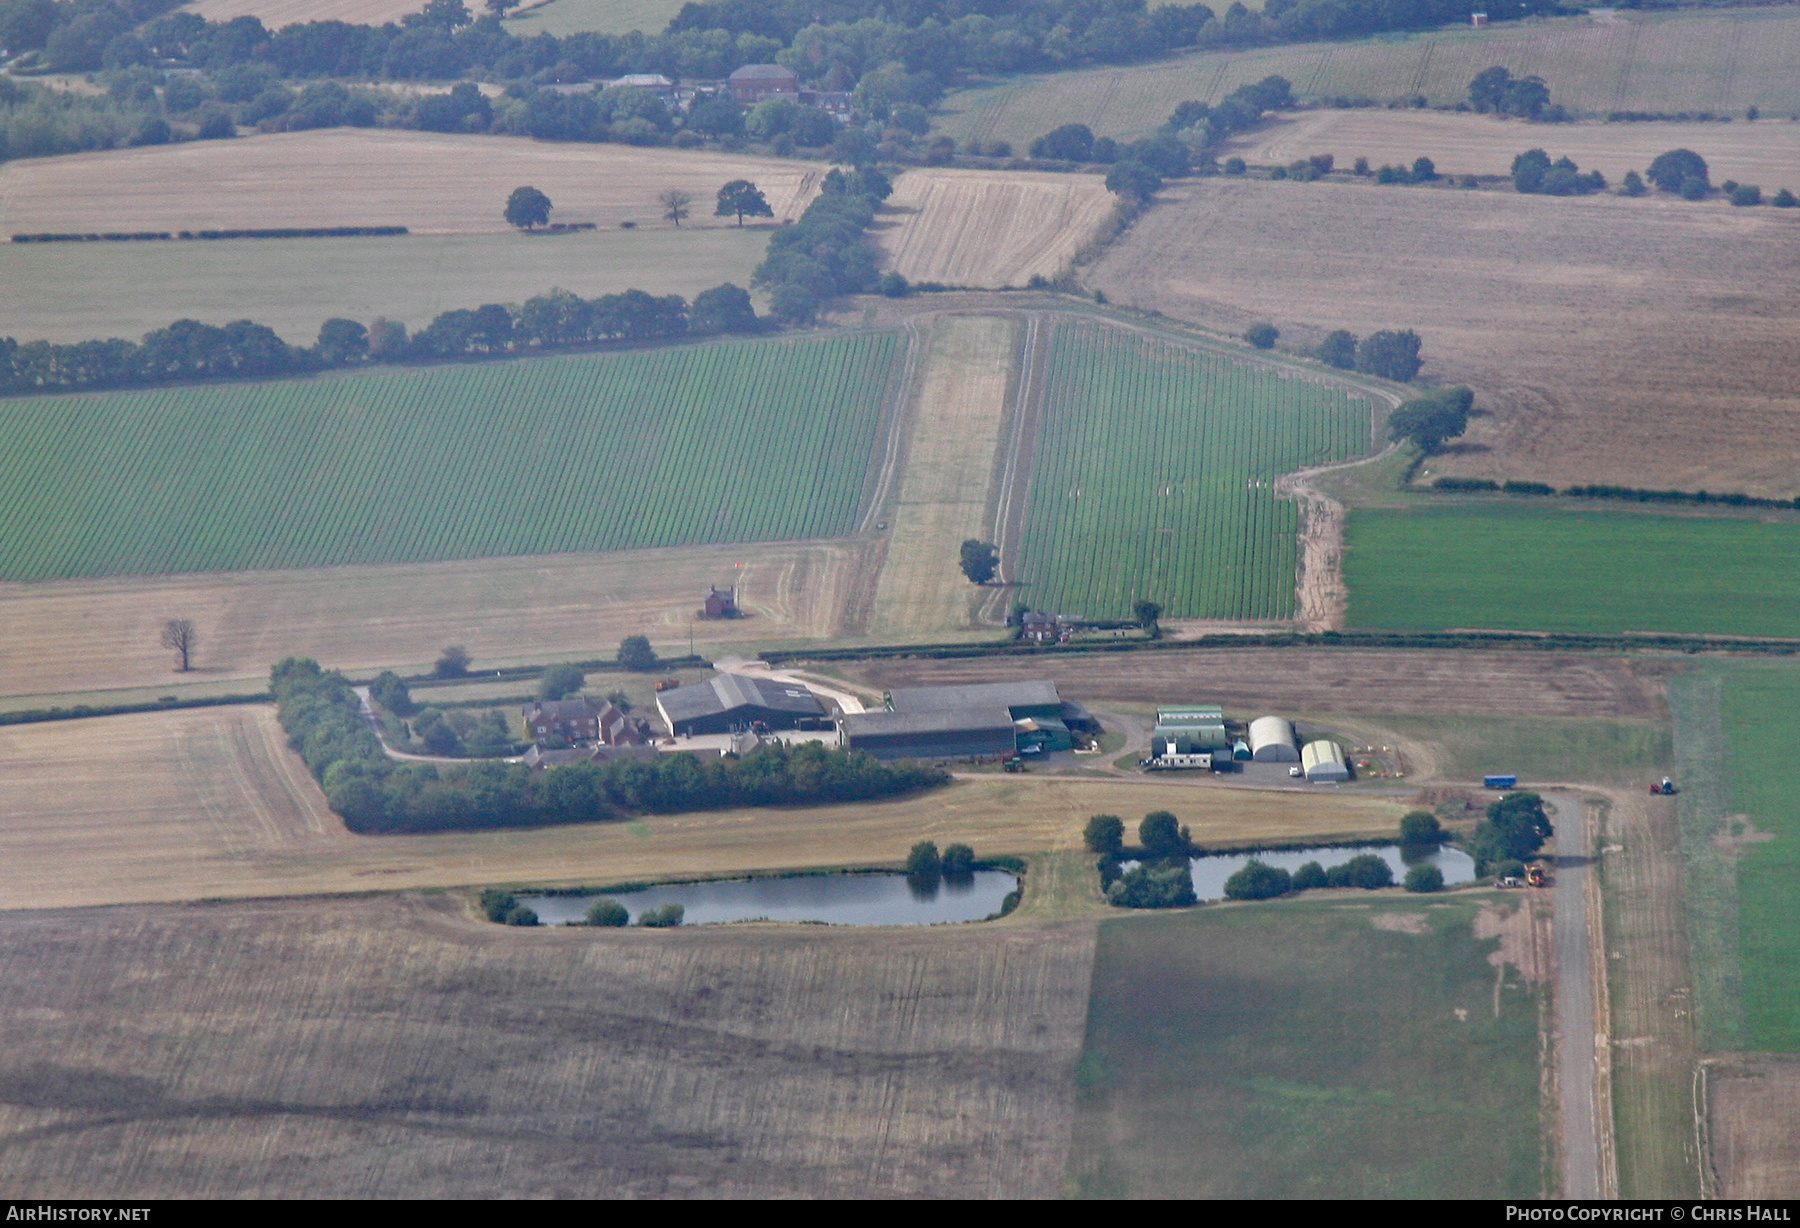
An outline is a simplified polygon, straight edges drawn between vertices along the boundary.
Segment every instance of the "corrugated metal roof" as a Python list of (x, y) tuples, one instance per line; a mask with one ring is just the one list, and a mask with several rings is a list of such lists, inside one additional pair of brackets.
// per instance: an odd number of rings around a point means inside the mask
[(808, 715), (823, 715), (824, 708), (813, 694), (802, 686), (733, 674), (718, 674), (705, 682), (683, 686), (659, 693), (657, 701), (665, 716), (672, 721), (685, 721), (724, 713), (741, 707), (754, 706)]
[(757, 64), (742, 66), (731, 73), (728, 79), (733, 82), (741, 82), (753, 80), (797, 80), (797, 75), (791, 70), (777, 64)]
[(1274, 744), (1283, 745), (1297, 749), (1292, 724), (1285, 718), (1274, 716), (1262, 716), (1251, 722), (1248, 732), (1250, 745), (1253, 751), (1259, 750), (1265, 746)]
[(991, 706), (983, 708), (905, 712), (877, 711), (842, 715), (839, 719), (839, 727), (849, 738), (890, 735), (947, 732), (986, 732), (1005, 730), (1010, 734), (1014, 728), (1013, 718), (1004, 707)]
[(1204, 725), (1222, 725), (1224, 720), (1223, 708), (1218, 706), (1173, 706), (1175, 707), (1158, 707), (1156, 724), (1160, 726), (1173, 726), (1193, 724)]
[(1028, 681), (895, 689), (888, 693), (893, 710), (899, 712), (948, 711), (975, 708), (1061, 707), (1062, 702), (1053, 681)]
[(1323, 764), (1334, 764), (1341, 767), (1346, 763), (1343, 751), (1335, 742), (1321, 739), (1307, 743), (1302, 750), (1302, 762), (1308, 770)]

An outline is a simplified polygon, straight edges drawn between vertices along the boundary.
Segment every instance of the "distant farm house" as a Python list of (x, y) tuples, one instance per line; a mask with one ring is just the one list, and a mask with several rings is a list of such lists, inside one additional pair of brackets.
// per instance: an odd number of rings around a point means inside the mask
[(735, 588), (725, 590), (721, 590), (714, 586), (710, 586), (700, 616), (707, 619), (723, 619), (736, 618), (740, 616), (736, 598)]
[(1487, 26), (1489, 21), (1489, 15), (1485, 12), (1475, 12), (1470, 14), (1471, 24), (1473, 28), (1482, 28)]
[(798, 101), (800, 92), (798, 77), (794, 72), (782, 66), (773, 64), (744, 65), (731, 73), (728, 79), (732, 100), (741, 105), (750, 105), (778, 97), (788, 97)]
[(616, 87), (637, 89), (652, 93), (666, 101), (673, 101), (676, 97), (677, 90), (674, 82), (664, 75), (657, 73), (636, 73), (625, 75), (609, 83)]
[(572, 700), (536, 702), (525, 705), (522, 712), (527, 730), (534, 741), (561, 739), (573, 742), (588, 741), (608, 746), (637, 745), (647, 740), (647, 730), (644, 722), (632, 720), (610, 702), (596, 702), (582, 695)]
[(1021, 617), (1021, 638), (1027, 642), (1042, 644), (1068, 643), (1072, 635), (1073, 625), (1061, 617), (1030, 610)]

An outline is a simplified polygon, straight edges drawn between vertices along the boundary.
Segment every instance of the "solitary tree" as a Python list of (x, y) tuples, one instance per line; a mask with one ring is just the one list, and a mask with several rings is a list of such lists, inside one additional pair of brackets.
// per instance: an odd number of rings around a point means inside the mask
[(1090, 852), (1117, 857), (1122, 847), (1124, 830), (1123, 821), (1117, 816), (1103, 814), (1093, 816), (1089, 819), (1084, 830), (1084, 842)]
[(1665, 152), (1652, 161), (1645, 176), (1662, 191), (1673, 193), (1681, 191), (1689, 179), (1698, 179), (1703, 186), (1709, 183), (1709, 169), (1704, 159), (1693, 151), (1684, 148)]
[(980, 585), (985, 584), (992, 580), (998, 568), (999, 556), (998, 546), (975, 539), (968, 539), (963, 542), (960, 551), (960, 566), (966, 577), (973, 583)]
[(1163, 178), (1155, 169), (1143, 162), (1134, 159), (1117, 163), (1109, 172), (1105, 181), (1106, 188), (1115, 194), (1139, 203), (1147, 202), (1163, 185)]
[(618, 662), (630, 671), (646, 672), (657, 668), (658, 659), (647, 637), (640, 635), (627, 636), (621, 641), (617, 655)]
[(161, 635), (161, 644), (176, 654), (178, 672), (188, 672), (191, 667), (191, 656), (198, 643), (198, 638), (193, 622), (185, 619), (173, 619), (166, 622)]
[(1244, 332), (1244, 339), (1256, 348), (1269, 349), (1273, 347), (1280, 334), (1277, 328), (1272, 324), (1264, 322), (1254, 324)]
[(546, 225), (553, 205), (546, 195), (534, 187), (522, 186), (514, 190), (507, 200), (504, 212), (505, 220), (516, 227), (528, 231), (539, 225)]
[(658, 201), (662, 208), (664, 218), (673, 222), (677, 228), (689, 216), (692, 195), (679, 189), (669, 189), (659, 194)]
[(730, 216), (735, 214), (741, 228), (745, 216), (772, 217), (773, 212), (763, 193), (752, 182), (738, 178), (723, 185), (718, 192), (715, 216)]
[(1361, 372), (1402, 383), (1411, 381), (1422, 365), (1419, 355), (1421, 340), (1413, 330), (1382, 330), (1362, 340), (1357, 348), (1356, 369)]
[(1410, 846), (1435, 845), (1442, 843), (1445, 837), (1437, 816), (1428, 811), (1416, 810), (1407, 813), (1401, 820), (1400, 829), (1401, 844)]
[(1168, 811), (1155, 811), (1146, 815), (1139, 825), (1139, 841), (1149, 858), (1166, 858), (1186, 855), (1189, 842), (1186, 833), (1179, 827), (1177, 817)]
[(471, 658), (466, 649), (459, 645), (451, 645), (443, 649), (434, 667), (434, 674), (441, 678), (463, 677), (467, 674)]
[(1159, 603), (1146, 599), (1140, 599), (1134, 603), (1133, 612), (1140, 626), (1155, 639), (1159, 634), (1159, 621), (1162, 608)]
[(1388, 420), (1389, 436), (1396, 441), (1410, 440), (1416, 443), (1428, 454), (1436, 453), (1446, 441), (1462, 434), (1466, 428), (1473, 399), (1473, 392), (1464, 386), (1437, 391), (1427, 396), (1409, 400), (1393, 411)]
[(936, 845), (931, 841), (922, 841), (913, 845), (909, 853), (906, 865), (906, 873), (915, 879), (928, 880), (936, 879), (943, 871), (942, 860)]

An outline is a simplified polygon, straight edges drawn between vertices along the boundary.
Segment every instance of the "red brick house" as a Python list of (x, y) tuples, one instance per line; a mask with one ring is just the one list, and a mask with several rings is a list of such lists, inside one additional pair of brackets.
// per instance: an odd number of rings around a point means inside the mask
[(573, 699), (557, 701), (535, 701), (524, 706), (522, 712), (528, 734), (535, 741), (561, 739), (573, 742), (596, 742), (607, 746), (641, 744), (646, 740), (647, 728), (644, 722), (633, 720), (608, 701), (595, 702), (584, 695)]
[(744, 65), (731, 73), (728, 79), (732, 100), (740, 105), (752, 105), (771, 98), (788, 97), (798, 101), (800, 93), (798, 77), (793, 71), (776, 64)]

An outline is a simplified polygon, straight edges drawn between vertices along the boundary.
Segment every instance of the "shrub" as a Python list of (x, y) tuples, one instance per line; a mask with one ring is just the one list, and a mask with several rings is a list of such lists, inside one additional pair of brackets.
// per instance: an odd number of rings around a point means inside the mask
[(1773, 206), (1779, 208), (1789, 208), (1800, 207), (1800, 198), (1796, 198), (1795, 194), (1788, 189), (1784, 188), (1777, 192), (1772, 202)]
[(646, 636), (633, 635), (624, 638), (621, 642), (617, 654), (617, 662), (628, 670), (636, 672), (647, 672), (656, 669), (658, 665), (658, 659)]
[(1375, 177), (1378, 183), (1385, 184), (1407, 183), (1410, 177), (1405, 167), (1383, 165), (1377, 170)]
[(931, 841), (922, 841), (917, 843), (910, 849), (906, 862), (906, 873), (911, 877), (922, 879), (935, 879), (943, 873), (943, 863), (936, 845)]
[(1088, 162), (1092, 157), (1095, 141), (1094, 133), (1084, 124), (1075, 123), (1062, 126), (1034, 140), (1029, 148), (1032, 158), (1080, 162)]
[(1084, 828), (1084, 842), (1087, 849), (1092, 852), (1116, 857), (1122, 848), (1124, 829), (1123, 821), (1117, 816), (1103, 814), (1092, 816)]
[(540, 677), (537, 693), (539, 699), (545, 701), (555, 701), (580, 691), (586, 680), (585, 673), (575, 666), (567, 664), (550, 666)]
[(670, 903), (660, 907), (643, 911), (638, 918), (638, 924), (643, 927), (654, 928), (672, 928), (682, 926), (684, 919), (685, 909), (683, 905), (676, 903)]
[(1246, 162), (1240, 157), (1233, 156), (1226, 159), (1223, 165), (1224, 174), (1230, 176), (1240, 176), (1246, 173), (1247, 167)]
[(1146, 815), (1139, 825), (1139, 842), (1149, 858), (1166, 858), (1185, 857), (1190, 850), (1186, 832), (1179, 828), (1176, 816), (1166, 811), (1156, 811)]
[(1108, 190), (1128, 200), (1141, 203), (1149, 200), (1163, 185), (1162, 175), (1154, 168), (1140, 161), (1126, 160), (1115, 164), (1106, 176), (1105, 185)]
[(1346, 330), (1339, 329), (1327, 334), (1318, 349), (1318, 357), (1327, 364), (1340, 369), (1352, 369), (1355, 363), (1357, 340), (1355, 336)]
[(503, 922), (506, 916), (517, 906), (516, 899), (512, 893), (502, 888), (486, 888), (480, 894), (480, 905), (485, 916), (492, 922)]
[(504, 920), (504, 924), (511, 926), (532, 927), (540, 924), (538, 916), (531, 908), (523, 906), (516, 906), (506, 913)]
[(1371, 173), (1368, 159), (1365, 157), (1358, 157), (1355, 161), (1353, 167), (1353, 174), (1360, 176), (1367, 176)]
[(384, 671), (370, 683), (370, 697), (383, 708), (397, 716), (404, 718), (413, 715), (417, 710), (404, 681), (394, 671)]
[(1294, 890), (1299, 891), (1318, 889), (1327, 886), (1327, 876), (1320, 862), (1312, 861), (1303, 864), (1293, 873), (1291, 886)]
[(1411, 179), (1415, 182), (1428, 182), (1433, 181), (1438, 177), (1433, 160), (1422, 156), (1414, 160), (1411, 170)]
[(1287, 871), (1273, 867), (1257, 859), (1251, 859), (1243, 867), (1228, 878), (1225, 885), (1226, 898), (1237, 900), (1252, 900), (1274, 898), (1289, 893), (1293, 888), (1293, 880)]
[(1441, 870), (1436, 866), (1425, 862), (1411, 866), (1404, 877), (1404, 890), (1413, 893), (1430, 893), (1441, 891), (1444, 886), (1444, 880)]
[(1703, 188), (1709, 183), (1709, 171), (1705, 160), (1693, 151), (1685, 149), (1677, 149), (1660, 154), (1650, 165), (1645, 176), (1658, 188), (1666, 192), (1685, 192), (1687, 181), (1697, 179)]
[(443, 649), (434, 667), (433, 674), (440, 678), (455, 678), (467, 675), (471, 659), (467, 650), (457, 644)]
[(1343, 864), (1332, 867), (1326, 872), (1327, 884), (1332, 887), (1349, 887), (1371, 890), (1387, 887), (1393, 884), (1393, 871), (1384, 859), (1377, 855), (1365, 853), (1356, 855)]
[(1271, 349), (1280, 335), (1278, 329), (1271, 323), (1263, 322), (1251, 325), (1244, 334), (1244, 339), (1253, 346), (1260, 349)]
[(1522, 877), (1525, 872), (1525, 865), (1523, 861), (1516, 859), (1506, 859), (1496, 863), (1491, 867), (1491, 871), (1495, 877), (1501, 879)]
[(1762, 204), (1762, 195), (1760, 187), (1756, 185), (1740, 185), (1730, 192), (1730, 203), (1734, 206), (1739, 207), (1756, 206)]
[(909, 294), (911, 288), (905, 277), (896, 271), (891, 270), (883, 274), (878, 286), (879, 292), (883, 295), (890, 298), (903, 298)]
[(1698, 201), (1703, 199), (1707, 196), (1709, 189), (1706, 181), (1698, 177), (1691, 177), (1681, 182), (1680, 193), (1683, 199), (1691, 201)]
[(1642, 178), (1636, 170), (1630, 170), (1625, 173), (1618, 191), (1621, 196), (1637, 197), (1646, 194), (1648, 190)]
[(1382, 330), (1364, 339), (1358, 344), (1356, 366), (1357, 371), (1402, 383), (1411, 382), (1422, 365), (1419, 355), (1421, 340), (1413, 330)]
[(1400, 824), (1400, 840), (1403, 845), (1436, 845), (1443, 842), (1445, 835), (1436, 816), (1429, 811), (1415, 810), (1404, 815)]
[(941, 863), (941, 870), (944, 876), (950, 878), (966, 878), (974, 874), (976, 857), (972, 849), (968, 844), (957, 843), (946, 846), (943, 852)]
[(1144, 863), (1124, 874), (1107, 889), (1108, 902), (1116, 906), (1131, 908), (1174, 908), (1191, 906), (1197, 902), (1190, 871), (1185, 864)]
[(629, 924), (630, 916), (627, 907), (612, 899), (599, 899), (589, 906), (586, 915), (586, 925), (601, 927), (622, 927)]

